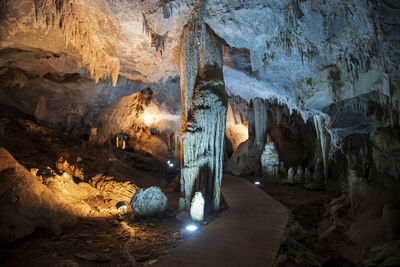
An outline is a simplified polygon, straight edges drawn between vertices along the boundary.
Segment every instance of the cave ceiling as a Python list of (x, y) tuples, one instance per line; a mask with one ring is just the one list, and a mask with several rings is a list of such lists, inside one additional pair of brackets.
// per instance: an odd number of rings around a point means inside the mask
[[(299, 109), (322, 109), (336, 102), (375, 91), (380, 95), (398, 101), (399, 95), (397, 90), (399, 67), (399, 25), (398, 16), (400, 8), (396, 1), (332, 0), (208, 0), (205, 9), (205, 21), (225, 43), (224, 57), (225, 61), (224, 76), (228, 93), (241, 95), (245, 98), (261, 97), (277, 99)], [(135, 83), (160, 84), (178, 75), (179, 48), (182, 29), (195, 12), (198, 5), (195, 0), (150, 0), (146, 1), (132, 0), (10, 0), (2, 1), (0, 23), (0, 54), (1, 74), (12, 68), (23, 69), (40, 76), (50, 72), (62, 74), (86, 71), (94, 80), (110, 77), (116, 84), (118, 74)]]

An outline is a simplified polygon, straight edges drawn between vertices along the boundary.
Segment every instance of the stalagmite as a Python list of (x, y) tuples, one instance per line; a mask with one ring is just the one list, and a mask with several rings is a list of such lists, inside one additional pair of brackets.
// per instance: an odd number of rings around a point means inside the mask
[(201, 192), (196, 192), (193, 198), (190, 209), (190, 213), (192, 220), (197, 221), (203, 221), (204, 217), (204, 200), (203, 196)]
[(61, 32), (64, 36), (65, 46), (71, 45), (75, 47), (81, 56), (79, 64), (86, 67), (91, 76), (97, 83), (100, 78), (111, 77), (113, 86), (117, 84), (120, 68), (120, 64), (119, 59), (112, 57), (105, 52), (103, 46), (99, 41), (96, 35), (98, 21), (94, 20), (86, 14), (88, 10), (76, 0), (61, 0), (57, 1), (51, 0), (37, 0), (33, 2), (35, 6), (36, 21)]
[(192, 20), (184, 27), (181, 39), (180, 70), (182, 103), (181, 120), (181, 163), (182, 167), (181, 174), (181, 190), (185, 200), (185, 209), (190, 210), (192, 197), (195, 191), (202, 192), (205, 202), (205, 214), (220, 208), (220, 190), (222, 175), (223, 151), (227, 104), (227, 98), (223, 79), (222, 64), (222, 54), (220, 40), (204, 22), (201, 13), (195, 14)]

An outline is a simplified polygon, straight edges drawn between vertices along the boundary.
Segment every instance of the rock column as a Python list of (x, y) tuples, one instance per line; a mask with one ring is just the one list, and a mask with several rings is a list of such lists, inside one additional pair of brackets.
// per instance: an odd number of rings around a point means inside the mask
[(252, 143), (253, 141), (254, 147), (257, 149), (254, 151), (249, 151), (249, 153), (256, 153), (255, 157), (257, 160), (255, 163), (255, 178), (259, 180), (262, 176), (261, 156), (265, 146), (267, 139), (267, 105), (264, 99), (258, 98), (253, 99), (255, 100), (251, 100), (249, 112), (248, 124), (249, 138)]
[(186, 210), (190, 210), (191, 202), (195, 192), (201, 192), (204, 197), (206, 214), (219, 209), (220, 205), (220, 191), (222, 176), (223, 152), (227, 105), (227, 99), (223, 77), (223, 61), (220, 40), (206, 24), (199, 17), (195, 17), (184, 27), (181, 39), (180, 64), (180, 76), (182, 104), (180, 138), (181, 148), (180, 153), (181, 165), (181, 191)]

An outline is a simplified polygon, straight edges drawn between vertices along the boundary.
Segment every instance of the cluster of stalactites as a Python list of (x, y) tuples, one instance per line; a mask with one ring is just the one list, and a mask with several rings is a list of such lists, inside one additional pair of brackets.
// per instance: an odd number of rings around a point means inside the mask
[(71, 44), (79, 53), (81, 57), (79, 64), (85, 67), (89, 71), (90, 75), (97, 83), (100, 78), (112, 77), (113, 87), (117, 82), (120, 69), (119, 59), (109, 56), (103, 49), (102, 45), (95, 41), (95, 30), (93, 26), (98, 24), (94, 21), (81, 10), (77, 0), (35, 0), (35, 10), (36, 22), (43, 23), (48, 27), (52, 27), (61, 31), (64, 36), (65, 45)]

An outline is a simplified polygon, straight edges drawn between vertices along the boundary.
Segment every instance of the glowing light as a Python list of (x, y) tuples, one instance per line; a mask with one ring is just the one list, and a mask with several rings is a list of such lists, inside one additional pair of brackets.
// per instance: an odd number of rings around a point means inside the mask
[(116, 206), (119, 213), (119, 218), (124, 219), (127, 214), (127, 207), (125, 203), (126, 202), (121, 201), (117, 203)]
[(188, 224), (190, 225), (187, 225), (185, 229), (188, 231), (193, 232), (197, 230), (199, 228), (197, 226), (193, 224)]
[(167, 164), (170, 166), (168, 167), (172, 167), (170, 168), (174, 167), (174, 164), (172, 163)]
[(151, 125), (153, 122), (154, 121), (154, 117), (150, 112), (144, 111), (144, 113), (142, 115), (142, 119), (146, 125)]
[(168, 160), (167, 163), (170, 164), (171, 162), (172, 161)]
[(256, 185), (260, 185), (261, 184), (260, 181), (255, 181), (254, 184)]

